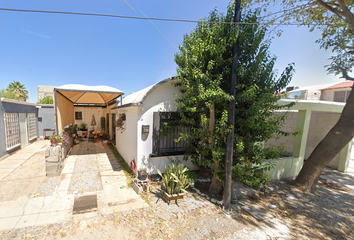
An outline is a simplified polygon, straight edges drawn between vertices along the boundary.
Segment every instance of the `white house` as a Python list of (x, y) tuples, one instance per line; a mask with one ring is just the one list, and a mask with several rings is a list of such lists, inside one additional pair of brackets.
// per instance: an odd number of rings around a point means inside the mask
[(168, 78), (135, 93), (128, 95), (115, 107), (117, 119), (121, 116), (125, 115), (125, 120), (123, 126), (124, 130), (116, 127), (116, 146), (119, 152), (129, 165), (134, 159), (137, 170), (146, 169), (152, 174), (156, 173), (156, 168), (164, 172), (165, 165), (169, 164), (171, 159), (179, 158), (187, 166), (192, 169), (199, 169), (190, 162), (183, 161), (184, 146), (184, 142), (175, 142), (174, 139), (178, 137), (180, 132), (184, 131), (181, 127), (177, 127), (174, 131), (166, 135), (161, 135), (160, 130), (164, 123), (174, 119), (179, 119), (177, 115), (174, 95), (180, 96), (180, 88), (175, 86), (176, 81), (172, 78)]

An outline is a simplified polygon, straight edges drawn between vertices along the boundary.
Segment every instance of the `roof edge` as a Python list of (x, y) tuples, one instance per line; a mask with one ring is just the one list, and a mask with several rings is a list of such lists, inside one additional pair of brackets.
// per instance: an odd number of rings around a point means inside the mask
[(142, 104), (150, 93), (156, 89), (158, 87), (165, 83), (175, 80), (178, 80), (174, 78), (176, 77), (169, 77), (171, 78), (167, 78), (153, 85), (154, 86), (150, 89), (149, 90), (144, 96), (140, 102), (139, 104)]

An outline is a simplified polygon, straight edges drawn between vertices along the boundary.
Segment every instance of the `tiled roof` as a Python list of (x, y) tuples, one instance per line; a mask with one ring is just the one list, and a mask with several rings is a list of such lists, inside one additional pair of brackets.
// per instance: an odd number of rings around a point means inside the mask
[(324, 89), (325, 90), (333, 89), (346, 88), (351, 88), (353, 85), (353, 81), (344, 81), (346, 82), (342, 82), (331, 86)]

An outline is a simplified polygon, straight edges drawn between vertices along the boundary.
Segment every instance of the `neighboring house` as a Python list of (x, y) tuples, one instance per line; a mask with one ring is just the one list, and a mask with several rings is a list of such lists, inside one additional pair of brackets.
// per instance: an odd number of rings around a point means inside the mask
[[(292, 102), (296, 103), (288, 110), (278, 111), (274, 113), (280, 115), (286, 114), (287, 118), (281, 129), (284, 132), (292, 133), (293, 131), (298, 133), (294, 136), (292, 135), (269, 139), (265, 144), (265, 147), (282, 147), (284, 150), (284, 156), (277, 160), (276, 159), (277, 167), (271, 172), (273, 173), (272, 178), (292, 177), (297, 175), (301, 168), (303, 161), (309, 157), (319, 143), (323, 139), (338, 120), (345, 105), (346, 104), (341, 102), (305, 100), (280, 100), (278, 103), (282, 105)], [(343, 172), (347, 171), (349, 164), (349, 153), (351, 152), (352, 142), (351, 140), (332, 160), (327, 166)]]
[(326, 101), (342, 102), (346, 102), (347, 99), (351, 91), (353, 85), (353, 81), (346, 81), (328, 87), (322, 90), (321, 99), (321, 100)]
[[(184, 142), (175, 142), (174, 139), (178, 138), (180, 132), (187, 131), (179, 126), (173, 131), (166, 135), (159, 134), (164, 123), (173, 120), (179, 120), (177, 115), (174, 95), (180, 96), (180, 88), (175, 86), (176, 81), (172, 78), (168, 78), (144, 89), (126, 96), (118, 106), (114, 108), (116, 110), (117, 118), (125, 114), (124, 131), (117, 128), (116, 137), (116, 146), (119, 152), (129, 165), (133, 159), (138, 170), (145, 168), (151, 173), (156, 173), (156, 168), (164, 173), (164, 167), (169, 164), (171, 159), (178, 159), (182, 161), (185, 149)], [(183, 163), (187, 166), (193, 169), (198, 169), (189, 161)]]
[(38, 103), (41, 99), (46, 97), (49, 96), (52, 98), (53, 98), (53, 91), (56, 86), (50, 86), (42, 85), (38, 85), (37, 88), (37, 101)]
[(20, 148), (24, 147), (33, 141), (35, 141), (38, 137), (43, 135), (43, 128), (54, 128), (54, 109), (53, 105), (40, 104), (36, 104), (10, 99), (0, 98), (0, 157), (4, 156)]
[(334, 84), (323, 84), (321, 85), (314, 85), (300, 88), (287, 92), (284, 95), (283, 93), (283, 98), (286, 99), (306, 100), (320, 100), (321, 98), (321, 91), (326, 88), (333, 85)]
[(350, 92), (353, 85), (353, 81), (346, 81), (341, 83), (333, 84), (334, 83), (328, 84), (316, 85), (299, 88), (288, 92), (284, 93), (282, 98), (285, 99), (308, 100), (318, 100), (325, 101), (342, 102), (346, 102)]

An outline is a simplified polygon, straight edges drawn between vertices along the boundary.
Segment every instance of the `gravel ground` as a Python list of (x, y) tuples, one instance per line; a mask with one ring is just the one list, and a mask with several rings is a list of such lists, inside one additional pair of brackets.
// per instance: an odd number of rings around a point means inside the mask
[[(189, 240), (206, 239), (243, 239), (248, 240), (257, 239), (353, 239), (354, 195), (350, 192), (346, 192), (342, 187), (320, 183), (317, 195), (301, 193), (286, 182), (272, 182), (273, 186), (277, 186), (278, 190), (262, 192), (257, 199), (244, 199), (245, 204), (260, 205), (275, 215), (275, 218), (265, 222), (258, 221), (243, 211), (232, 211), (227, 214), (219, 207), (194, 192), (189, 193), (187, 199), (178, 206), (174, 203), (169, 205), (160, 198), (158, 188), (152, 185), (152, 193), (146, 193), (141, 196), (150, 203), (150, 208), (137, 211), (113, 214), (105, 218), (101, 217), (92, 219), (80, 219), (76, 218), (71, 222), (63, 224), (50, 225), (43, 227), (22, 229), (12, 232), (0, 233), (0, 239), (90, 239), (185, 239)], [(268, 208), (270, 204), (278, 207), (274, 209)]]
[[(260, 192), (258, 196), (244, 199), (243, 203), (262, 207), (273, 214), (275, 218), (262, 222), (258, 221), (242, 210), (237, 209), (226, 213), (216, 204), (212, 202), (211, 197), (200, 194), (192, 189), (185, 200), (177, 205), (173, 203), (167, 204), (160, 196), (160, 192), (157, 185), (151, 184), (152, 193), (143, 193), (141, 197), (149, 203), (150, 208), (130, 212), (116, 213), (109, 216), (89, 219), (74, 217), (72, 221), (60, 224), (54, 224), (41, 227), (32, 227), (0, 233), (0, 239), (86, 239), (90, 240), (103, 239), (185, 239), (189, 240), (210, 239), (243, 239), (248, 240), (257, 239), (354, 239), (354, 192), (330, 181), (322, 180), (315, 195), (301, 192), (284, 181), (278, 181), (272, 182), (272, 187)], [(91, 191), (101, 186), (98, 165), (94, 155), (79, 155), (74, 168), (74, 172), (70, 186), (72, 191)], [(54, 178), (48, 185), (47, 193), (49, 193), (56, 180)], [(208, 187), (209, 182), (200, 182), (198, 186)], [(89, 172), (93, 175), (84, 175)], [(276, 208), (270, 208), (271, 204)]]
[(210, 202), (206, 201), (200, 197), (196, 194), (190, 194), (185, 196), (184, 201), (177, 204), (173, 201), (168, 205), (162, 198), (159, 189), (155, 189), (152, 194), (148, 195), (150, 204), (152, 207), (160, 217), (161, 219), (166, 220), (170, 220), (176, 218), (176, 215), (180, 217), (193, 211), (194, 210), (200, 210), (203, 208), (214, 206)]
[(93, 154), (88, 154), (86, 155), (77, 155), (74, 168), (69, 187), (68, 194), (72, 193), (76, 191), (80, 193), (91, 192), (95, 191), (102, 190), (102, 185), (99, 166), (97, 156)]
[(54, 192), (56, 187), (59, 185), (60, 181), (60, 176), (56, 176), (54, 177), (49, 177), (48, 179), (44, 180), (40, 187), (39, 188), (37, 192), (38, 195), (41, 196), (52, 196)]

